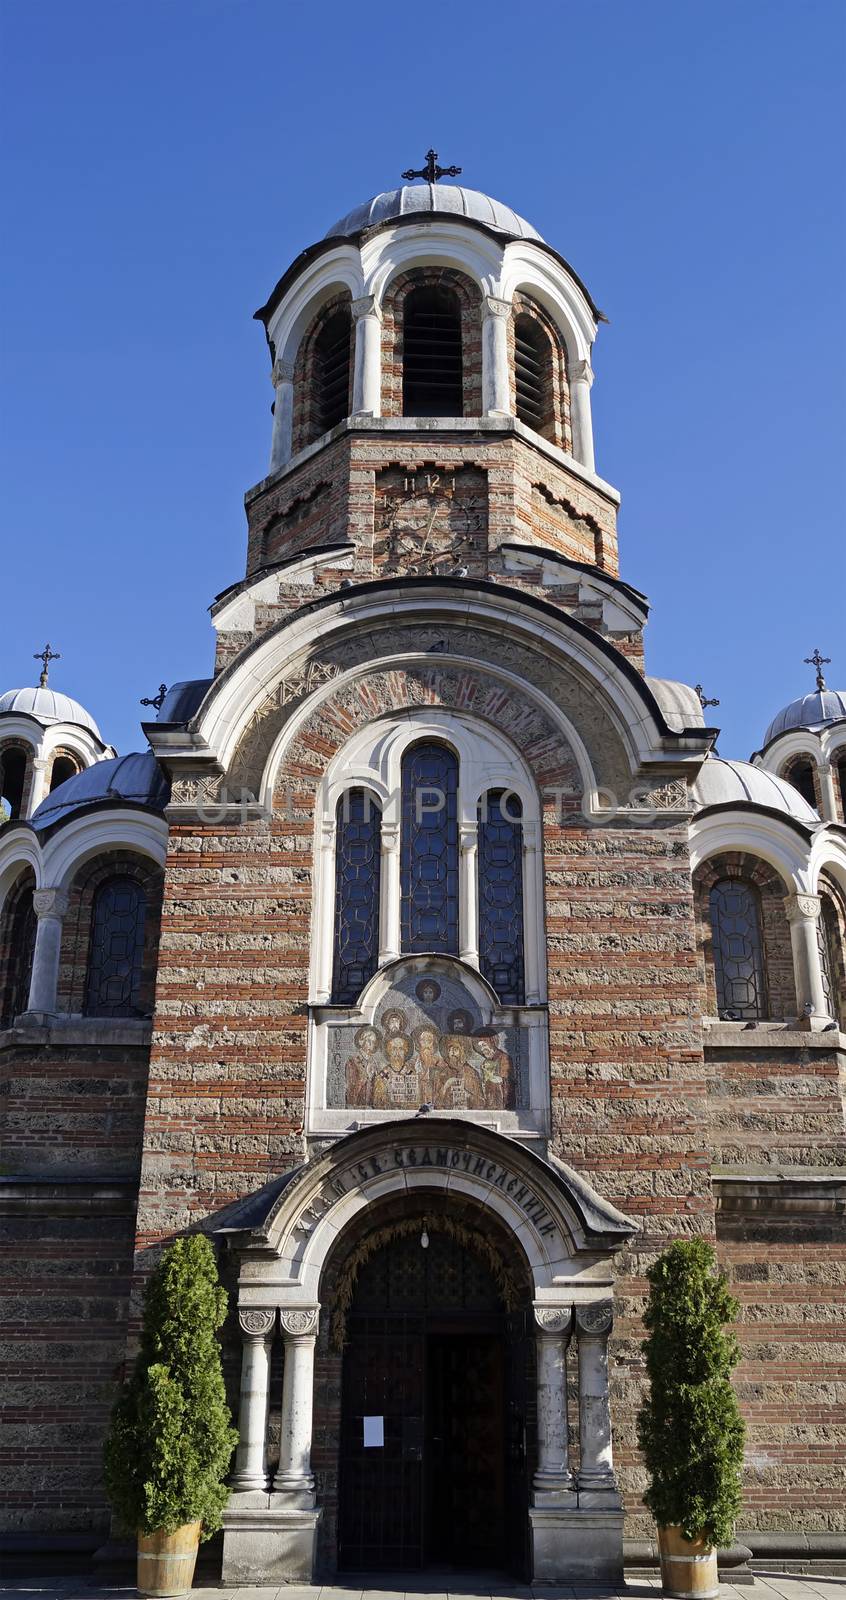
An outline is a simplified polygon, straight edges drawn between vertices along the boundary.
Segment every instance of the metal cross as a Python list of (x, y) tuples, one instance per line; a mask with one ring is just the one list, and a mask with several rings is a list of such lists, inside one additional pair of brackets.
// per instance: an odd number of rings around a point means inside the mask
[(710, 706), (718, 706), (721, 701), (717, 698), (707, 698), (704, 693), (703, 686), (699, 683), (694, 686), (700, 701), (700, 704), (703, 710)]
[(412, 180), (417, 177), (424, 178), (430, 183), (434, 183), (444, 176), (454, 177), (461, 174), (462, 168), (458, 166), (441, 167), (437, 162), (437, 152), (431, 147), (427, 153), (427, 166), (421, 170), (409, 169), (402, 173), (403, 179)]
[(60, 653), (53, 652), (48, 641), (43, 651), (34, 653), (34, 659), (41, 660), (43, 664), (42, 671), (40, 675), (39, 686), (46, 687), (48, 683), (48, 677), (49, 663), (53, 660), (61, 658)]
[(167, 691), (167, 685), (161, 682), (157, 696), (150, 698), (142, 698), (139, 703), (143, 706), (153, 706), (157, 711), (160, 710), (165, 698)]
[(816, 688), (821, 691), (826, 689), (826, 685), (822, 670), (822, 666), (831, 662), (831, 658), (825, 658), (821, 654), (817, 646), (810, 657), (804, 659), (806, 664), (814, 665), (816, 669)]

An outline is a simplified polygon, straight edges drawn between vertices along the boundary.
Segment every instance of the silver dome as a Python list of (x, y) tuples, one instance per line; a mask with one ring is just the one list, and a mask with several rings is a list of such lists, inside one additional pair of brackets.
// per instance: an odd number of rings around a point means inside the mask
[(764, 737), (764, 747), (783, 733), (799, 728), (815, 728), (834, 722), (846, 719), (846, 692), (827, 689), (818, 689), (793, 701), (783, 708), (771, 722)]
[(523, 218), (503, 203), (481, 192), (454, 185), (424, 183), (416, 186), (408, 185), (381, 193), (350, 211), (327, 231), (325, 238), (346, 237), (356, 234), (362, 230), (401, 217), (412, 216), (443, 215), (469, 218), (512, 237), (542, 241), (541, 235)]
[(69, 723), (86, 728), (102, 743), (102, 739), (96, 723), (87, 711), (77, 701), (66, 695), (46, 687), (26, 687), (8, 691), (0, 695), (0, 714), (13, 713), (29, 715), (44, 725), (59, 723)]
[(728, 760), (708, 755), (691, 790), (695, 811), (718, 805), (749, 804), (783, 812), (790, 817), (807, 825), (816, 826), (821, 821), (818, 814), (791, 783), (747, 762)]
[(680, 732), (687, 728), (704, 727), (703, 709), (697, 691), (683, 682), (647, 676), (645, 680), (652, 692), (661, 710), (668, 727), (676, 732)]

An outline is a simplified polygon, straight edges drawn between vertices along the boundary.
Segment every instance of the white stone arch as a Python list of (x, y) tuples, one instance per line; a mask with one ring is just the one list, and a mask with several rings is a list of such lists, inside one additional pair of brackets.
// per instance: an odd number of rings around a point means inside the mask
[(815, 837), (812, 845), (809, 869), (809, 893), (818, 894), (821, 874), (825, 872), (829, 874), (846, 894), (846, 840), (841, 833), (826, 829), (819, 832)]
[(361, 262), (358, 250), (354, 245), (340, 245), (308, 264), (290, 287), (274, 311), (267, 325), (267, 333), (275, 351), (277, 362), (293, 365), (303, 335), (324, 304), (340, 292), (348, 292), (353, 301), (364, 293)]
[(373, 296), (377, 306), (381, 307), (386, 292), (395, 276), (416, 266), (444, 266), (456, 269), (471, 279), (482, 295), (498, 294), (503, 261), (503, 246), (499, 241), (471, 227), (462, 226), (459, 218), (443, 222), (428, 221), (424, 227), (403, 227), (382, 230), (361, 245), (361, 261), (366, 293)]
[(126, 807), (106, 810), (69, 818), (43, 846), (41, 881), (44, 885), (66, 892), (82, 866), (92, 859), (108, 851), (123, 850), (143, 856), (163, 868), (166, 856), (168, 831), (166, 821), (160, 816)]
[(17, 827), (13, 824), (9, 830), (0, 835), (0, 917), (3, 913), (8, 899), (23, 872), (30, 868), (35, 876), (35, 888), (42, 885), (42, 853), (40, 843), (34, 831), (25, 825)]
[(573, 277), (553, 255), (529, 241), (513, 241), (505, 246), (501, 286), (502, 298), (511, 300), (515, 292), (521, 291), (544, 307), (559, 329), (567, 350), (568, 364), (580, 361), (589, 361), (593, 342), (596, 336), (596, 321), (585, 294)]
[(694, 874), (702, 864), (715, 855), (740, 851), (766, 861), (783, 881), (786, 893), (810, 893), (811, 842), (793, 826), (774, 817), (748, 810), (731, 809), (699, 813), (691, 822), (689, 832), (691, 870)]

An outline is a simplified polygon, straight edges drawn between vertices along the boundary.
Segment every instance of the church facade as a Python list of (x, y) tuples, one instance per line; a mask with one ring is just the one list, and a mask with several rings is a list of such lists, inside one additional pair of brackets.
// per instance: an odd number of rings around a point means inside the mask
[(652, 1537), (635, 1440), (646, 1267), (677, 1236), (712, 1239), (742, 1306), (737, 1386), (748, 1429), (742, 1538), (757, 1554), (846, 1555), (845, 1382), (846, 695), (827, 689), (816, 650), (817, 687), (777, 714), (751, 762), (720, 759), (698, 689), (646, 675), (647, 598), (618, 575), (617, 490), (596, 471), (591, 418), (592, 352), (601, 315), (574, 269), (508, 206), (471, 190), (427, 181), (386, 193), (351, 212), (290, 266), (261, 310), (275, 389), (270, 474), (247, 493), (247, 573), (213, 601), (214, 670), (158, 696), (145, 752), (118, 758), (79, 703), (42, 683), (0, 696), (0, 943), (6, 1412), (3, 1528), (12, 1538), (109, 1534), (99, 1458), (110, 1407), (135, 1334), (140, 1284), (162, 1244), (188, 1228), (211, 1234), (232, 1299), (224, 1353), (240, 1436), (222, 1545), (225, 1581), (301, 1581), (340, 1572), (493, 1566), (542, 1581), (614, 1580)]

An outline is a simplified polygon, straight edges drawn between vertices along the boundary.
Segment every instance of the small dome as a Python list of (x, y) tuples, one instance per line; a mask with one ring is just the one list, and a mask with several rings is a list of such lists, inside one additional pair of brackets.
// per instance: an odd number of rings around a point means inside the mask
[(46, 687), (27, 687), (8, 691), (0, 695), (0, 714), (8, 713), (27, 714), (46, 726), (55, 723), (68, 723), (84, 727), (103, 743), (96, 721), (75, 699)]
[(34, 812), (31, 821), (34, 828), (43, 829), (65, 820), (75, 813), (104, 802), (141, 807), (162, 813), (170, 798), (170, 784), (151, 752), (137, 752), (96, 763), (56, 787)]
[(727, 760), (709, 755), (704, 762), (692, 790), (695, 811), (718, 805), (754, 805), (783, 812), (792, 818), (807, 825), (815, 826), (821, 821), (818, 814), (791, 783), (747, 762)]
[(395, 218), (417, 215), (445, 215), (468, 218), (481, 223), (511, 237), (543, 241), (541, 235), (524, 219), (505, 204), (481, 192), (454, 185), (424, 183), (418, 186), (403, 186), (380, 194), (354, 208), (327, 231), (325, 238), (346, 237)]
[(683, 682), (647, 676), (645, 681), (657, 701), (668, 727), (674, 731), (679, 732), (691, 727), (704, 728), (703, 710), (697, 691)]
[(771, 722), (764, 737), (764, 746), (785, 732), (800, 728), (818, 728), (830, 723), (846, 719), (846, 691), (831, 690), (826, 688), (809, 693), (793, 701), (783, 708)]

